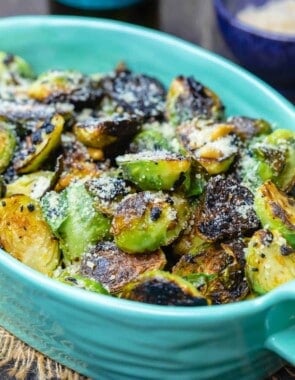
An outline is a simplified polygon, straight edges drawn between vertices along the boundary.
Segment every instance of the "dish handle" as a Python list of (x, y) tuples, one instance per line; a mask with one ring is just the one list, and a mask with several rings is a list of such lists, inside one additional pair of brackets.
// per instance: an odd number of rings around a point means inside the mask
[(295, 282), (291, 282), (286, 284), (274, 291), (270, 299), (271, 301), (271, 306), (267, 315), (266, 324), (267, 337), (264, 346), (284, 359), (292, 365), (295, 365)]

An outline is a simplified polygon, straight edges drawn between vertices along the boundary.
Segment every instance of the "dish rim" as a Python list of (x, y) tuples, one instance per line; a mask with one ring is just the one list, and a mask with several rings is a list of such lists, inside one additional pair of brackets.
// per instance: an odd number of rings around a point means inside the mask
[[(254, 299), (240, 301), (233, 303), (220, 305), (188, 307), (180, 306), (167, 306), (142, 303), (100, 294), (71, 287), (46, 276), (20, 262), (0, 248), (0, 270), (1, 266), (13, 275), (17, 275), (19, 280), (26, 285), (30, 285), (35, 290), (41, 290), (57, 299), (62, 299), (64, 303), (72, 304), (77, 303), (80, 307), (100, 310), (101, 306), (106, 310), (112, 311), (116, 309), (123, 313), (149, 316), (161, 319), (163, 317), (173, 320), (181, 317), (187, 320), (193, 320), (197, 317), (218, 322), (229, 317), (245, 316), (265, 310), (278, 302), (295, 298), (295, 280), (287, 283), (264, 295)], [(295, 111), (292, 110), (293, 105), (275, 90), (258, 78), (241, 67), (218, 55), (177, 37), (165, 33), (139, 26), (116, 21), (75, 16), (17, 16), (0, 19), (0, 29), (10, 27), (21, 29), (26, 25), (35, 26), (67, 26), (72, 27), (77, 26), (81, 27), (124, 32), (157, 41), (176, 48), (180, 45), (182, 50), (192, 51), (207, 60), (216, 62), (220, 66), (259, 88), (270, 98), (274, 99), (291, 117), (295, 115)]]

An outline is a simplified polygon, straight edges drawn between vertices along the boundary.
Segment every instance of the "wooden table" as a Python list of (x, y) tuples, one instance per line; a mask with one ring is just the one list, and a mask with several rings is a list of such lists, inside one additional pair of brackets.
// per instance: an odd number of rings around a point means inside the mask
[[(160, 0), (160, 22), (159, 29), (178, 36), (204, 47), (228, 58), (234, 60), (218, 32), (212, 7), (211, 1), (197, 0)], [(20, 341), (0, 327), (0, 380), (85, 380), (86, 378), (49, 359), (31, 348), (24, 343)], [(46, 0), (11, 0), (0, 2), (0, 17), (24, 14), (48, 14), (48, 9)], [(275, 380), (288, 380), (295, 379), (295, 368), (286, 366), (268, 379)]]

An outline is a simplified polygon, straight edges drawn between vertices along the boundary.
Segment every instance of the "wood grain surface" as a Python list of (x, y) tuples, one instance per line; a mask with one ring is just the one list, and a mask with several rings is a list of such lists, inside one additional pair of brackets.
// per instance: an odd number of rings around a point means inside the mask
[[(160, 0), (160, 29), (190, 41), (211, 50), (232, 60), (235, 60), (224, 43), (218, 32), (212, 7), (212, 2), (207, 0), (187, 0), (183, 1), (177, 0)], [(87, 378), (51, 360), (19, 340), (0, 327), (0, 380), (87, 380)], [(24, 14), (48, 14), (48, 8), (46, 0), (10, 0), (8, 1), (0, 1), (0, 17)], [(287, 365), (271, 377), (267, 380), (295, 380), (295, 369)]]

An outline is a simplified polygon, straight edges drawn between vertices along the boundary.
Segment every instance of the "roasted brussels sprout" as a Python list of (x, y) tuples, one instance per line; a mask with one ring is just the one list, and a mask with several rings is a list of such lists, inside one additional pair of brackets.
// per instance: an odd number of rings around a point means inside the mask
[(254, 198), (252, 194), (247, 188), (242, 186), (235, 180), (219, 175), (211, 178), (208, 182), (204, 196), (197, 208), (195, 212), (195, 218), (190, 235), (193, 235), (196, 230), (196, 234), (206, 241), (214, 241), (248, 235), (252, 233), (259, 228), (260, 224), (253, 207)]
[(39, 169), (44, 162), (49, 156), (60, 144), (62, 131), (63, 131), (64, 121), (63, 117), (59, 115), (55, 115), (50, 121), (41, 122), (33, 133), (25, 140), (24, 140), (20, 150), (14, 159), (14, 167), (19, 174), (34, 172)]
[(65, 262), (72, 262), (80, 259), (90, 244), (95, 244), (106, 236), (109, 232), (110, 222), (109, 218), (105, 216), (94, 208), (93, 199), (86, 190), (84, 184), (80, 182), (76, 182), (67, 187), (64, 191), (59, 194), (52, 192), (45, 194), (41, 201), (42, 208), (46, 219), (55, 234), (60, 240), (61, 247), (63, 251)]
[(172, 196), (159, 192), (151, 192), (147, 191), (129, 195), (122, 200), (118, 205), (112, 223), (111, 231), (114, 235), (115, 242), (120, 249), (129, 253), (135, 253), (152, 252), (156, 250), (160, 247), (172, 243), (186, 226), (189, 212), (187, 201), (176, 195)]
[(234, 131), (239, 137), (243, 141), (250, 141), (253, 137), (265, 134), (268, 134), (272, 132), (271, 126), (268, 122), (262, 119), (256, 119), (247, 117), (239, 116), (232, 116), (227, 119), (227, 123), (228, 123), (234, 126)]
[(16, 137), (13, 125), (9, 123), (2, 121), (0, 121), (0, 174), (4, 172), (7, 167), (8, 167), (13, 156), (16, 144)]
[(165, 97), (165, 90), (163, 85), (156, 79), (145, 75), (132, 73), (130, 70), (122, 70), (114, 72), (115, 73), (102, 79), (101, 86), (106, 96), (117, 103), (119, 107), (129, 114), (137, 115), (146, 119), (153, 118), (162, 119), (164, 113)]
[(90, 104), (101, 98), (101, 92), (93, 88), (90, 78), (85, 76), (77, 71), (63, 70), (51, 70), (40, 75), (28, 88), (28, 95), (35, 100), (46, 103), (64, 102), (68, 102), (80, 107)]
[(211, 300), (213, 304), (217, 304), (233, 302), (243, 299), (247, 296), (249, 290), (244, 271), (245, 260), (244, 259), (244, 251), (245, 245), (241, 240), (237, 240), (226, 243), (216, 244), (203, 244), (192, 254), (183, 255), (173, 269), (173, 273), (182, 277), (196, 286), (197, 288), (206, 298)]
[(267, 181), (257, 189), (255, 196), (254, 205), (255, 210), (263, 226), (270, 229), (270, 230), (279, 232), (294, 249), (295, 247), (295, 202), (294, 198), (289, 197), (275, 186), (271, 181)]
[(166, 106), (166, 115), (169, 121), (174, 125), (178, 125), (186, 121), (191, 120), (197, 117), (202, 117), (206, 118), (219, 119), (223, 118), (224, 107), (217, 95), (211, 90), (190, 76), (190, 77), (179, 76), (173, 80), (168, 91)]
[(47, 191), (51, 189), (56, 179), (56, 173), (51, 171), (38, 171), (36, 172), (21, 176), (11, 183), (7, 184), (6, 189), (6, 196), (8, 197), (15, 194), (21, 194), (26, 195), (34, 199), (38, 199), (42, 197), (45, 193)]
[(137, 185), (141, 190), (173, 190), (185, 182), (187, 183), (187, 187), (189, 187), (189, 175), (191, 162), (190, 159), (176, 154), (165, 151), (146, 151), (136, 154), (128, 154), (116, 157), (116, 162), (122, 170), (123, 177)]
[(290, 246), (282, 235), (278, 231), (265, 229), (257, 231), (250, 240), (246, 252), (246, 275), (253, 290), (259, 294), (263, 294), (288, 281), (295, 280), (295, 249)]
[(164, 271), (154, 270), (143, 274), (135, 281), (125, 286), (122, 291), (120, 296), (131, 300), (153, 304), (164, 305), (187, 306), (204, 306), (208, 304), (208, 302), (204, 296), (192, 285), (187, 281), (176, 275)]
[(91, 179), (85, 182), (85, 186), (88, 192), (90, 193), (94, 200), (94, 207), (104, 214), (112, 216), (114, 215), (118, 204), (123, 198), (125, 196), (134, 192), (133, 188), (123, 179), (116, 176), (112, 176), (109, 172), (109, 175), (106, 174), (96, 178)]
[(39, 205), (36, 201), (25, 195), (15, 195), (8, 198), (3, 198), (0, 202), (0, 246), (6, 251), (25, 264), (47, 275), (52, 275), (53, 270), (58, 266), (60, 255), (58, 240), (54, 236), (49, 226), (43, 218), (42, 211)]
[(32, 79), (34, 75), (32, 70), (29, 64), (22, 58), (16, 55), (15, 55), (1, 51), (0, 54), (0, 83), (6, 85), (17, 85), (21, 84), (24, 80), (28, 79)]
[(119, 142), (127, 137), (131, 137), (138, 132), (140, 125), (138, 119), (127, 114), (116, 115), (98, 118), (89, 118), (76, 124), (73, 129), (74, 134), (76, 135), (77, 139), (87, 146), (97, 148), (104, 148), (115, 143)]
[(93, 279), (84, 276), (78, 273), (72, 273), (70, 269), (65, 269), (54, 274), (54, 278), (59, 281), (65, 284), (82, 289), (97, 293), (102, 294), (108, 295), (109, 293), (105, 287), (99, 282)]
[(238, 137), (233, 133), (234, 127), (230, 124), (215, 123), (209, 120), (195, 119), (193, 121), (184, 123), (177, 128), (176, 132), (179, 139), (184, 148), (191, 154), (192, 158), (198, 162), (210, 175), (226, 172), (232, 163), (238, 151)]
[(84, 256), (81, 263), (80, 272), (84, 276), (98, 281), (104, 285), (111, 293), (119, 293), (125, 285), (134, 280), (141, 274), (149, 270), (158, 269), (163, 269), (166, 263), (166, 258), (164, 254), (160, 249), (152, 253), (140, 254), (131, 255), (122, 251), (112, 242), (102, 242), (91, 248)]

